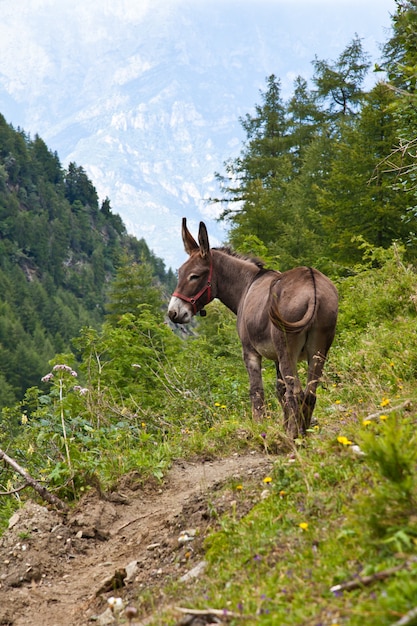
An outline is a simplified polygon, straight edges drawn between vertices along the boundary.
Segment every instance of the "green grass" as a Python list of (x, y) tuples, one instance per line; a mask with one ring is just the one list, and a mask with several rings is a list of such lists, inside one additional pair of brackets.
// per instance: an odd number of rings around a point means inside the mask
[[(234, 619), (234, 623), (299, 626), (390, 626), (417, 605), (417, 392), (416, 273), (397, 261), (397, 252), (380, 267), (365, 269), (340, 284), (341, 304), (337, 336), (327, 363), (315, 413), (318, 423), (303, 441), (288, 442), (283, 434), (280, 409), (273, 397), (273, 366), (265, 366), (266, 396), (270, 406), (270, 418), (257, 425), (250, 416), (246, 373), (241, 359), (234, 318), (215, 303), (198, 336), (183, 343), (147, 314), (146, 318), (130, 316), (119, 329), (104, 329), (101, 336), (86, 333), (83, 339), (81, 373), (89, 390), (83, 398), (74, 393), (71, 379), (66, 380), (65, 394), (30, 389), (23, 405), (4, 411), (0, 444), (32, 474), (70, 503), (95, 483), (107, 490), (124, 474), (134, 470), (140, 481), (160, 480), (175, 459), (221, 458), (241, 451), (258, 450), (275, 459), (269, 481), (255, 485), (243, 482), (237, 498), (251, 502), (242, 518), (233, 509), (216, 520), (215, 530), (205, 539), (204, 556), (209, 565), (203, 576), (190, 583), (170, 583), (161, 593), (169, 605), (231, 610), (247, 620)], [(178, 623), (178, 615), (157, 605), (150, 589), (137, 598), (137, 604), (160, 615), (148, 624), (171, 626)], [(348, 591), (332, 591), (333, 586), (394, 569), (398, 569), (386, 577)], [(8, 497), (2, 510), (1, 522), (4, 528), (19, 500)], [(8, 490), (19, 485), (16, 476), (4, 467), (1, 481)], [(73, 473), (70, 477), (65, 459), (70, 456)], [(63, 438), (62, 419), (67, 430)]]
[[(404, 411), (393, 412), (387, 419), (378, 419), (370, 426), (350, 416), (334, 424), (340, 415), (336, 410), (331, 416), (323, 406), (319, 414), (321, 426), (291, 452), (276, 457), (270, 483), (259, 484), (259, 501), (243, 519), (236, 519), (232, 512), (221, 519), (221, 529), (206, 540), (204, 553), (210, 567), (202, 579), (177, 590), (178, 603), (189, 607), (227, 609), (247, 617), (250, 623), (270, 625), (332, 625), (340, 624), (380, 626), (392, 624), (417, 604), (417, 562), (413, 558), (417, 550), (417, 503), (415, 413)], [(350, 591), (332, 592), (332, 586), (402, 565), (402, 569), (383, 580)], [(353, 435), (366, 452), (360, 457), (348, 442)], [(162, 622), (159, 617), (153, 624), (175, 624), (175, 616), (167, 614)], [(262, 500), (260, 493), (269, 490), (269, 496)], [(263, 426), (269, 438), (270, 423)], [(244, 484), (240, 496), (246, 492)]]

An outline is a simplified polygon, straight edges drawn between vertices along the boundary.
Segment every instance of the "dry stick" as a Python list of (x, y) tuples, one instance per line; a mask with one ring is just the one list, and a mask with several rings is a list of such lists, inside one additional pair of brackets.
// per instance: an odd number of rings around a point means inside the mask
[(383, 580), (404, 569), (408, 567), (409, 563), (408, 562), (386, 570), (381, 571), (371, 575), (359, 578), (343, 583), (336, 585), (330, 588), (330, 592), (350, 591), (360, 587), (369, 585), (377, 581)]
[(27, 487), (28, 487), (28, 484), (26, 483), (21, 486), (15, 489), (8, 491), (0, 492), (0, 496), (14, 495), (14, 494), (18, 493)]
[(411, 400), (407, 400), (402, 403), (402, 404), (386, 409), (381, 410), (375, 413), (369, 415), (362, 419), (366, 420), (370, 420), (378, 418), (379, 416), (399, 410), (405, 409), (409, 409), (411, 406)]
[(27, 473), (25, 469), (20, 466), (15, 460), (10, 457), (0, 448), (0, 460), (4, 459), (3, 460), (7, 463), (25, 479), (26, 483), (30, 486), (45, 500), (51, 504), (64, 511), (69, 510), (66, 504), (54, 495), (52, 494), (44, 487)]
[(408, 612), (399, 620), (392, 624), (392, 626), (407, 626), (410, 624), (414, 623), (414, 621), (417, 617), (417, 607), (415, 607)]
[(252, 616), (248, 616), (232, 612), (226, 609), (222, 610), (209, 608), (205, 610), (192, 609), (190, 608), (175, 607), (175, 610), (181, 613), (196, 616), (207, 616), (212, 615), (219, 618), (224, 621), (228, 621), (236, 618), (247, 619)]

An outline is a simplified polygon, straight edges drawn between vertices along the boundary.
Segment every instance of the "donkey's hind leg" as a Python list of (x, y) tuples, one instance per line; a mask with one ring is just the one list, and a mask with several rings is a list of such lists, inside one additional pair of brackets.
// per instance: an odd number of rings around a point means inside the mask
[(320, 352), (318, 351), (309, 358), (307, 383), (304, 395), (302, 410), (304, 418), (305, 428), (308, 429), (311, 424), (312, 415), (315, 407), (317, 398), (316, 394), (317, 388), (321, 378), (325, 362), (325, 356)]
[(306, 430), (303, 412), (304, 396), (297, 370), (298, 357), (302, 348), (302, 338), (294, 335), (285, 337), (285, 346), (282, 350), (282, 342), (277, 343), (277, 353), (279, 356), (279, 362), (276, 366), (277, 370), (277, 379), (276, 386), (278, 398), (283, 409), (284, 417), (284, 425), (287, 435), (294, 439), (304, 435)]
[(246, 368), (248, 373), (250, 386), (250, 396), (252, 408), (252, 415), (254, 420), (259, 421), (265, 417), (265, 409), (264, 392), (261, 369), (262, 357), (254, 351), (245, 351), (244, 349), (243, 356)]

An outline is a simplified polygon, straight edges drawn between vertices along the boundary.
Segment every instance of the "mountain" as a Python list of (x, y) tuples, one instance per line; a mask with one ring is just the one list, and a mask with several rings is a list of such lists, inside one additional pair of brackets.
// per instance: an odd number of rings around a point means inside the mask
[(225, 160), (238, 154), (243, 136), (238, 118), (253, 108), (269, 74), (273, 73), (281, 78), (284, 96), (290, 96), (293, 79), (299, 74), (310, 76), (314, 55), (336, 58), (357, 31), (363, 30), (374, 53), (375, 42), (365, 24), (389, 18), (386, 6), (394, 6), (394, 2), (358, 3), (327, 5), (324, 11), (309, 3), (288, 3), (271, 0), (250, 1), (190, 0), (122, 0), (113, 3), (41, 0), (20, 0), (18, 13), (12, 0), (3, 0), (1, 4), (0, 45), (0, 110), (9, 122), (31, 133), (39, 133), (66, 165), (71, 161), (83, 166), (93, 182), (101, 198), (109, 197), (116, 212), (120, 214), (129, 232), (146, 240), (155, 254), (175, 269), (185, 258), (180, 238), (180, 222), (183, 215), (188, 217), (193, 231), (201, 218), (208, 223), (213, 244), (219, 244), (226, 236), (223, 226), (215, 222), (221, 207), (206, 200), (218, 193), (214, 173), (221, 170)]

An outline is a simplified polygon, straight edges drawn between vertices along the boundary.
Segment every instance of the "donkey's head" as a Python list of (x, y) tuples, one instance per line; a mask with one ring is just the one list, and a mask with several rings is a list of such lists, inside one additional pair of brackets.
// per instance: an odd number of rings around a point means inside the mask
[(185, 250), (189, 255), (189, 259), (178, 269), (178, 283), (169, 303), (168, 314), (171, 320), (176, 323), (189, 323), (193, 315), (199, 312), (204, 315), (204, 306), (212, 300), (211, 282), (212, 278), (212, 259), (206, 226), (200, 221), (198, 240), (198, 244), (189, 231), (186, 224), (186, 218), (182, 219), (182, 236)]

